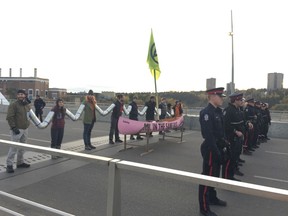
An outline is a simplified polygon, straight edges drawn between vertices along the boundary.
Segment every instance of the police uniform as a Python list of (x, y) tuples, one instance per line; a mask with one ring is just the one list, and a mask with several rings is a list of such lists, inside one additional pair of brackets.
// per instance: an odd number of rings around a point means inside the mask
[[(243, 93), (234, 93), (229, 96), (231, 101), (232, 102), (227, 105), (229, 106), (224, 109), (223, 116), (224, 116), (225, 134), (229, 142), (231, 147), (229, 156), (224, 162), (222, 169), (222, 177), (228, 179), (235, 180), (239, 180), (235, 178), (234, 177), (235, 171), (238, 175), (242, 175), (244, 174), (239, 171), (238, 164), (239, 160), (241, 152), (242, 152), (242, 146), (244, 141), (244, 137), (245, 129), (244, 130), (245, 125), (243, 113), (240, 108), (240, 106), (238, 107), (233, 104), (236, 100), (242, 100), (243, 96)], [(239, 137), (238, 137), (236, 133), (237, 131), (241, 132), (243, 136)]]
[[(216, 177), (220, 177), (221, 159), (221, 153), (222, 149), (220, 145), (221, 141), (224, 137), (223, 117), (222, 113), (222, 109), (218, 107), (214, 107), (210, 102), (207, 107), (200, 111), (199, 121), (200, 121), (202, 137), (205, 139), (201, 145), (201, 152), (203, 159), (203, 167), (202, 174)], [(200, 211), (202, 215), (209, 216), (215, 216), (216, 214), (210, 210), (210, 205), (226, 206), (226, 202), (219, 199), (215, 189), (216, 188), (202, 185), (199, 185), (199, 199)], [(217, 95), (221, 97), (226, 97), (223, 93), (224, 88), (214, 88), (206, 91), (208, 95)]]
[[(244, 112), (244, 116), (245, 120), (253, 124), (253, 128), (248, 131), (247, 142), (245, 140), (245, 143), (247, 143), (247, 150), (251, 151), (255, 151), (254, 150), (253, 146), (254, 147), (256, 146), (256, 142), (257, 138), (255, 140), (255, 130), (257, 126), (257, 117), (255, 112), (254, 103), (254, 98), (251, 98), (246, 100), (246, 102), (248, 102), (248, 105), (245, 107)], [(245, 154), (245, 151), (244, 152)]]

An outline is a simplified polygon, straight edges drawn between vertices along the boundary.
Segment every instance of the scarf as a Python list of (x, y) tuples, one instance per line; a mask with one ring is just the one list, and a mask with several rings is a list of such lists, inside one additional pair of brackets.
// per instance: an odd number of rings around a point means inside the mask
[(95, 110), (95, 106), (97, 102), (96, 103), (96, 99), (95, 96), (91, 95), (87, 95), (86, 98), (85, 98), (88, 103), (89, 103), (90, 107), (93, 111)]

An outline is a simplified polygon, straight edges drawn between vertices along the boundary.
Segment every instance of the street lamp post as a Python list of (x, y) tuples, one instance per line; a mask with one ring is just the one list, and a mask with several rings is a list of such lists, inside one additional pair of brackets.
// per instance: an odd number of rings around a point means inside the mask
[(231, 90), (231, 93), (234, 93), (235, 89), (234, 88), (235, 84), (234, 86), (234, 39), (233, 24), (233, 18), (232, 9), (231, 12), (231, 32), (228, 34), (231, 36), (232, 40), (232, 73), (231, 88), (230, 86)]

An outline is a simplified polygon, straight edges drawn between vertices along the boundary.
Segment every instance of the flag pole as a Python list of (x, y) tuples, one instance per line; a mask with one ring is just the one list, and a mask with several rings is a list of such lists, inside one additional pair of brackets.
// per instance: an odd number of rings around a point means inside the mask
[(155, 87), (156, 101), (156, 111), (157, 109), (156, 114), (156, 119), (158, 122), (159, 118), (159, 114), (158, 109), (159, 105), (158, 96), (157, 88), (156, 79), (156, 73), (155, 69), (153, 70), (154, 74), (154, 83)]

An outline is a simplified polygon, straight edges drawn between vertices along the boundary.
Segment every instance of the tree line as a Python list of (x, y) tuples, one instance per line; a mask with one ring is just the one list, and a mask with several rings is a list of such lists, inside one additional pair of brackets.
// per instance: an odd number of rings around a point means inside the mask
[[(253, 98), (258, 101), (260, 101), (264, 103), (268, 103), (271, 110), (288, 111), (288, 89), (281, 89), (268, 91), (267, 89), (256, 89), (252, 88), (245, 90), (236, 90), (236, 92), (242, 92), (245, 98)], [(187, 107), (205, 107), (207, 104), (207, 96), (205, 91), (194, 91), (186, 92), (171, 91), (167, 92), (158, 92), (159, 102), (162, 97), (166, 97), (167, 103), (175, 104), (175, 101), (179, 100)], [(148, 101), (151, 95), (156, 95), (152, 92), (146, 92), (124, 93), (122, 92), (121, 94), (125, 95), (126, 104), (130, 102), (135, 94), (138, 98), (138, 104), (143, 105), (147, 101)], [(224, 101), (223, 107), (225, 106), (230, 102), (228, 97)]]

